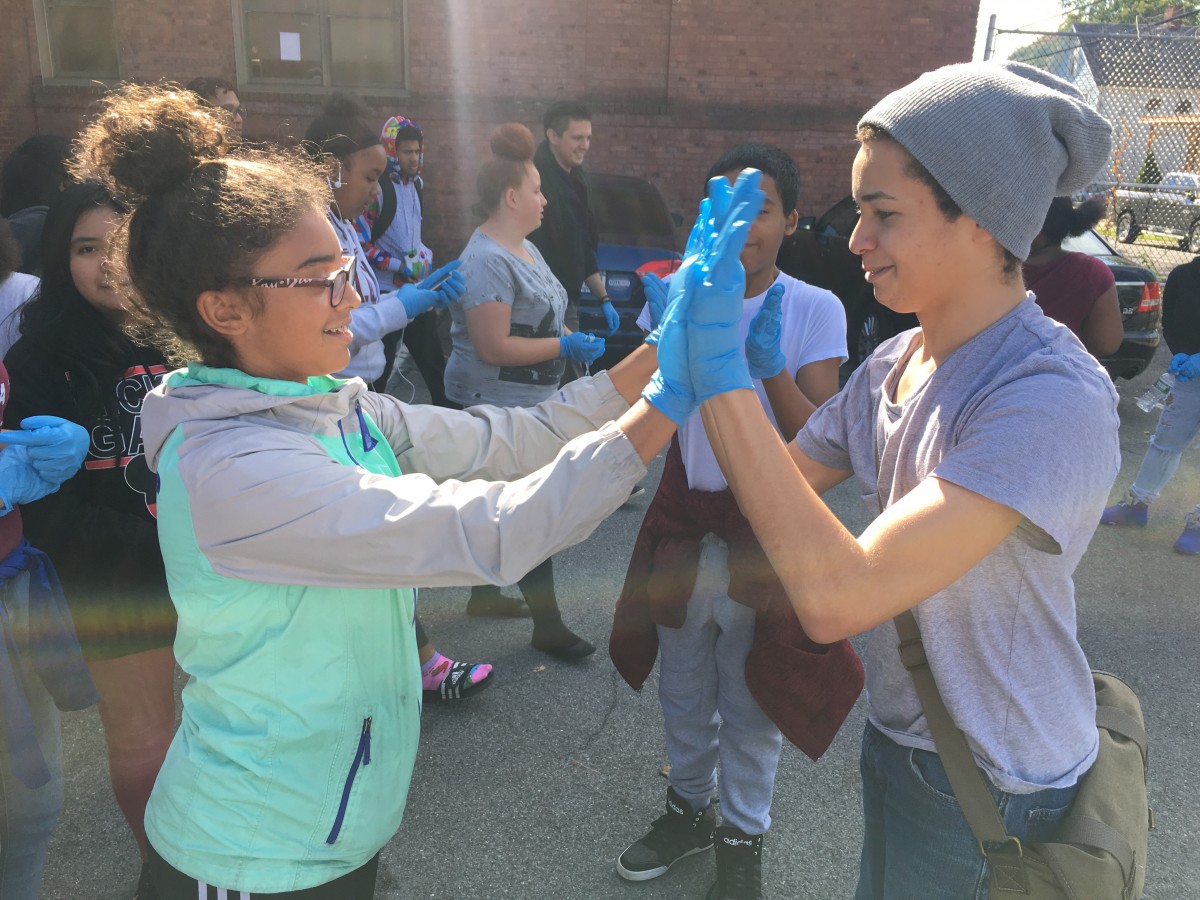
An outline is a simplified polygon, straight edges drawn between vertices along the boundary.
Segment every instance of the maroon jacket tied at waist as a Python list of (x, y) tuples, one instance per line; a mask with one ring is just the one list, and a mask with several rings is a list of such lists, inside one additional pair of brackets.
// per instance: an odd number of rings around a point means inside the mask
[(754, 641), (746, 662), (746, 684), (761, 708), (789, 740), (814, 760), (824, 753), (862, 690), (863, 668), (848, 640), (825, 646), (809, 640), (795, 615), (782, 585), (730, 490), (715, 492), (690, 490), (677, 437), (671, 444), (659, 488), (646, 513), (633, 550), (610, 636), (610, 655), (621, 676), (636, 690), (640, 689), (653, 668), (658, 651), (657, 626), (681, 628), (695, 584), (701, 539), (710, 532), (729, 545), (729, 597), (757, 611)]

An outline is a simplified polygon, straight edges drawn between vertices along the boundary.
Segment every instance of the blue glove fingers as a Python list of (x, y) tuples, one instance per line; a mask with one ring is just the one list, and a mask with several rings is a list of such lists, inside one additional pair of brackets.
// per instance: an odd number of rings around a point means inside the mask
[(685, 259), (698, 254), (702, 246), (710, 211), (710, 203), (706, 197), (700, 203), (696, 220), (689, 235), (684, 254)]
[(619, 327), (620, 321), (619, 316), (614, 306), (611, 301), (604, 301), (602, 304), (602, 311), (605, 317), (610, 336), (616, 333)]
[[(761, 208), (765, 195), (756, 188), (750, 188), (744, 194), (744, 199), (732, 210), (715, 242), (709, 264), (709, 279), (720, 288), (731, 290), (739, 286), (744, 287), (745, 275), (740, 260), (740, 255), (749, 234), (750, 229)], [(754, 184), (759, 180), (759, 173), (754, 172)], [(739, 176), (738, 186), (743, 187), (742, 176)]]
[(1178, 372), (1183, 365), (1189, 358), (1189, 354), (1180, 353), (1173, 356), (1168, 370), (1173, 373)]
[(668, 292), (666, 283), (657, 275), (651, 273), (642, 276), (641, 280), (646, 298), (651, 322), (651, 329), (657, 328), (662, 321), (666, 309)]
[(55, 444), (62, 440), (61, 435), (55, 433), (51, 428), (41, 428), (33, 431), (17, 430), (6, 430), (0, 433), (0, 444), (13, 445), (19, 445), (27, 447), (41, 447)]
[(707, 193), (710, 203), (710, 215), (711, 219), (709, 231), (714, 232), (720, 231), (730, 211), (730, 204), (734, 197), (734, 186), (723, 176), (716, 176), (708, 181), (707, 188)]
[(434, 271), (416, 285), (417, 287), (424, 290), (432, 289), (438, 286), (440, 282), (450, 274), (456, 271), (461, 264), (461, 259), (455, 259)]

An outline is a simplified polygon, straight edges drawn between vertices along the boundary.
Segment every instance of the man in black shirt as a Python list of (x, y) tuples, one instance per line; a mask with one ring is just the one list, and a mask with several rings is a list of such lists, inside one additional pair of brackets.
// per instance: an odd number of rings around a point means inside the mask
[[(536, 151), (534, 159), (542, 180), (542, 191), (548, 202), (542, 224), (529, 238), (540, 251), (548, 265), (568, 293), (566, 324), (571, 331), (579, 330), (578, 300), (585, 281), (592, 294), (600, 300), (611, 332), (617, 328), (617, 312), (608, 300), (604, 282), (596, 261), (598, 229), (581, 164), (590, 148), (592, 132), (590, 111), (582, 103), (566, 101), (553, 104), (543, 119), (545, 139)], [(573, 380), (582, 373), (581, 364), (568, 360), (563, 384)]]

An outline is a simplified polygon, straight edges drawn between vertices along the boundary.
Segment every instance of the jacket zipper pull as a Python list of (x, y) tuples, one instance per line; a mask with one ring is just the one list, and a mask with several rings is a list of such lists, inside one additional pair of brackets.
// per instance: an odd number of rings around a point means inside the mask
[(362, 733), (359, 740), (364, 743), (363, 766), (370, 765), (371, 761), (371, 729), (373, 718), (369, 716), (364, 719)]
[(370, 433), (365, 416), (361, 409), (361, 405), (356, 401), (356, 414), (359, 423), (361, 439), (363, 444), (364, 451), (369, 453), (373, 450), (379, 441)]

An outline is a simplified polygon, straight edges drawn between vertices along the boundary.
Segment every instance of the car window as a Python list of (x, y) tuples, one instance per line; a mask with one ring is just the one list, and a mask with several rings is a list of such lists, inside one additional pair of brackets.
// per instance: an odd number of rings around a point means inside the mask
[(593, 206), (596, 213), (600, 242), (627, 246), (656, 248), (674, 251), (676, 247), (674, 224), (660, 194), (652, 184), (641, 179), (623, 176), (591, 175), (589, 179)]
[(1114, 251), (1097, 235), (1092, 230), (1078, 236), (1068, 236), (1062, 243), (1063, 249), (1069, 252), (1078, 252), (1093, 256), (1101, 256), (1114, 255)]

